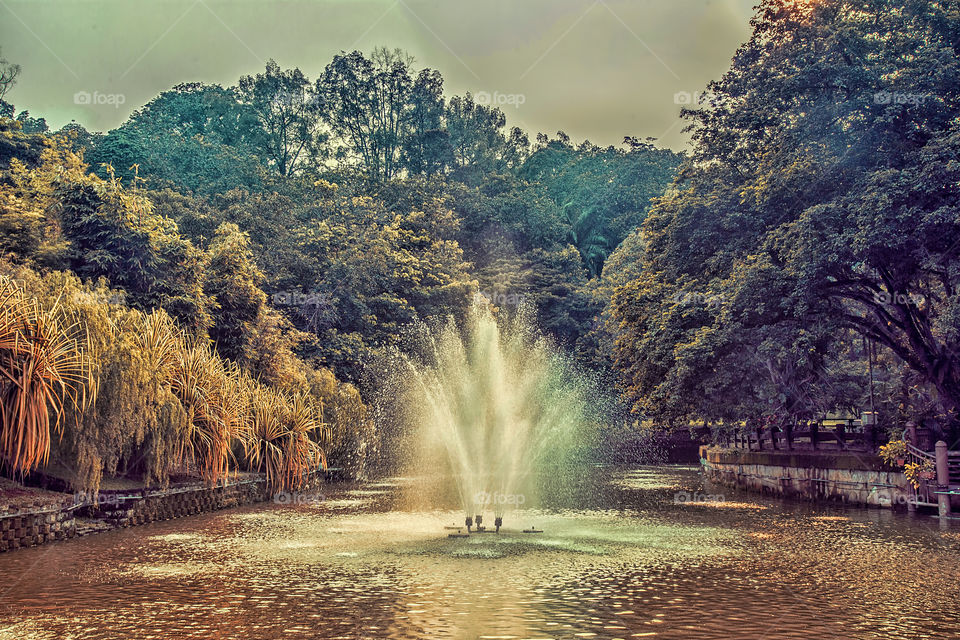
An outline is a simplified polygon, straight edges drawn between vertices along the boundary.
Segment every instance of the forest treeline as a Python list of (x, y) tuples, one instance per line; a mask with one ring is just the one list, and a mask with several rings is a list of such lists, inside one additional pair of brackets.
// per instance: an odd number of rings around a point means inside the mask
[[(960, 9), (956, 0), (763, 0), (752, 22), (753, 36), (736, 52), (729, 71), (684, 112), (694, 145), (684, 156), (629, 135), (615, 148), (508, 128), (504, 113), (468, 95), (447, 97), (439, 72), (420, 68), (402, 51), (346, 52), (334, 57), (317, 79), (273, 63), (230, 86), (179, 84), (138, 109), (118, 128), (101, 134), (72, 123), (53, 133), (43, 119), (0, 103), (0, 269), (20, 296), (84, 330), (73, 338), (86, 355), (76, 375), (99, 380), (95, 398), (65, 393), (61, 439), (52, 438), (55, 459), (82, 468), (89, 485), (100, 473), (139, 472), (163, 479), (186, 457), (198, 460), (210, 435), (189, 436), (196, 425), (220, 424), (215, 458), (256, 469), (270, 450), (279, 466), (325, 453), (334, 464), (359, 468), (385, 458), (368, 403), (376, 393), (365, 366), (404, 344), (407, 326), (459, 318), (479, 294), (504, 314), (529, 304), (542, 331), (583, 365), (614, 381), (640, 421), (662, 425), (701, 423), (736, 430), (873, 410), (891, 434), (913, 419), (955, 439), (960, 398), (960, 186), (960, 64)], [(205, 362), (210, 399), (241, 387), (242, 407), (201, 406), (184, 394), (184, 376), (193, 360)], [(140, 337), (151, 321), (176, 345), (164, 375), (154, 372)], [(252, 437), (255, 408), (262, 395), (283, 406), (287, 427), (257, 426), (277, 438)], [(146, 394), (115, 372), (142, 366)], [(1, 100), (20, 70), (3, 61)], [(312, 418), (296, 427), (297, 406)], [(110, 416), (139, 416), (122, 424)]]
[[(444, 97), (438, 72), (416, 69), (404, 53), (379, 49), (367, 57), (357, 52), (337, 56), (316, 81), (270, 62), (262, 73), (241, 78), (234, 87), (185, 83), (159, 95), (112, 132), (92, 133), (73, 123), (53, 133), (42, 120), (5, 103), (0, 129), (2, 271), (27, 295), (42, 300), (92, 336), (85, 349), (99, 384), (91, 406), (64, 418), (62, 439), (53, 438), (53, 463), (66, 466), (88, 486), (95, 486), (103, 473), (140, 473), (162, 481), (184, 461), (182, 442), (203, 422), (198, 442), (217, 442), (216, 451), (190, 458), (214, 479), (227, 460), (244, 469), (261, 465), (245, 453), (255, 427), (273, 434), (258, 441), (296, 451), (293, 441), (313, 442), (337, 465), (358, 469), (380, 460), (379, 440), (367, 406), (376, 393), (364, 367), (403, 344), (410, 324), (460, 318), (479, 295), (508, 314), (524, 303), (534, 308), (541, 329), (592, 367), (609, 367), (609, 341), (597, 320), (606, 303), (597, 288), (605, 260), (644, 218), (653, 198), (665, 192), (682, 156), (629, 137), (620, 148), (573, 144), (563, 133), (531, 143), (520, 129), (507, 130), (504, 113), (466, 96)], [(292, 431), (255, 424), (254, 409), (264, 393), (285, 407), (302, 400), (314, 411), (314, 426)], [(181, 392), (189, 358), (203, 359), (211, 398), (226, 398), (243, 388), (243, 407), (197, 409)], [(158, 321), (176, 344), (174, 363), (164, 376), (151, 368), (157, 355), (137, 340), (147, 321)]]

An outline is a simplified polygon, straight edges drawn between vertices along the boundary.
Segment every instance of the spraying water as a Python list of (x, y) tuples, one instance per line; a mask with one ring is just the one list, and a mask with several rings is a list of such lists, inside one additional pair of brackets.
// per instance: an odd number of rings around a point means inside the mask
[(536, 503), (539, 484), (544, 477), (568, 473), (575, 465), (593, 414), (589, 386), (582, 382), (568, 362), (534, 328), (525, 309), (510, 318), (495, 318), (489, 306), (481, 299), (474, 303), (462, 328), (451, 320), (438, 335), (427, 335), (427, 352), (422, 362), (410, 363), (406, 380), (410, 426), (419, 438), (419, 462), (423, 469), (442, 472), (455, 483), (461, 506), (468, 517), (492, 511), (498, 520), (510, 508), (530, 507)]

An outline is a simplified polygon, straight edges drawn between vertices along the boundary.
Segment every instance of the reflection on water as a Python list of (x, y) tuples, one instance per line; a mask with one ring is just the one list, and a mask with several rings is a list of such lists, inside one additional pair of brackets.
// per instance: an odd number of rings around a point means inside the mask
[[(423, 503), (420, 479), (326, 489), (323, 501), (298, 505), (268, 504), (149, 525), (0, 556), (0, 638), (500, 638), (960, 638), (960, 533), (924, 516), (916, 520), (877, 510), (841, 510), (786, 503), (702, 487), (693, 469), (598, 469), (583, 479), (576, 494), (548, 495), (543, 509), (508, 512), (503, 532), (450, 540), (443, 527), (463, 520), (460, 511)], [(676, 500), (677, 492), (714, 496), (710, 501)], [(530, 525), (545, 530), (541, 535), (518, 532)]]

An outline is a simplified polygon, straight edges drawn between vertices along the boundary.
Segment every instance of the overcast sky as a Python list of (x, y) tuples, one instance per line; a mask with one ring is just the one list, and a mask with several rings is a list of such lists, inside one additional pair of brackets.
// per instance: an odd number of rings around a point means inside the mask
[(300, 67), (312, 80), (340, 50), (370, 51), (378, 45), (404, 48), (416, 58), (416, 66), (437, 68), (444, 76), (447, 96), (468, 91), (500, 104), (510, 123), (531, 133), (565, 131), (576, 141), (587, 139), (599, 144), (618, 144), (625, 135), (658, 138), (661, 144), (678, 149), (687, 147), (677, 103), (723, 73), (738, 45), (748, 37), (753, 0), (323, 0), (28, 0), (0, 0), (0, 48), (4, 57), (23, 66), (22, 75), (7, 100), (58, 127), (74, 119), (92, 130), (107, 130), (120, 124), (132, 111), (175, 84), (192, 81), (232, 85), (242, 75), (261, 71), (267, 58), (275, 58), (282, 67)]

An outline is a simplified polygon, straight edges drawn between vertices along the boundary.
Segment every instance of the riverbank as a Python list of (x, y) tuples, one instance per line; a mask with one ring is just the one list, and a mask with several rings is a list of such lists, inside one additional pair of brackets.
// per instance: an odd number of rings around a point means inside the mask
[(903, 473), (886, 466), (881, 458), (873, 454), (849, 452), (746, 451), (715, 446), (702, 446), (700, 450), (701, 463), (706, 479), (715, 484), (781, 497), (822, 502), (841, 502), (856, 505), (886, 508), (908, 508), (914, 492)]
[[(100, 491), (96, 496), (81, 493), (69, 494), (18, 485), (6, 478), (0, 486), (0, 553), (81, 536), (271, 500), (286, 500), (295, 494), (278, 494), (269, 489), (263, 474), (240, 474), (214, 488), (198, 482), (177, 483), (163, 489), (145, 488), (136, 490), (124, 489)], [(308, 485), (313, 486), (331, 474), (322, 473), (311, 476)]]

